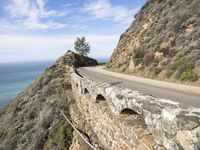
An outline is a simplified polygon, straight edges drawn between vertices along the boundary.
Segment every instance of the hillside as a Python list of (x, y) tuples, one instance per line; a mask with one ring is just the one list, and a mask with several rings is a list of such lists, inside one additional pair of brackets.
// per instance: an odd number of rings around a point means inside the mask
[(66, 122), (59, 112), (58, 108), (65, 110), (65, 112), (70, 118), (70, 114), (71, 109), (76, 106), (74, 99), (72, 95), (70, 75), (69, 67), (74, 66), (79, 66), (96, 65), (97, 63), (96, 61), (87, 57), (84, 57), (75, 53), (69, 51), (64, 55), (54, 64), (47, 69), (36, 81), (20, 94), (8, 105), (4, 109), (0, 110), (0, 150), (13, 150), (11, 149), (25, 150), (34, 149), (32, 150), (49, 149), (55, 149), (59, 150), (68, 149), (72, 141), (73, 131), (70, 125), (66, 123)]
[(135, 75), (164, 80), (180, 82), (184, 82), (186, 83), (200, 86), (200, 27), (200, 0), (148, 0), (139, 13), (135, 15), (135, 19), (129, 28), (121, 36), (119, 42), (110, 59), (107, 68), (111, 70), (130, 73), (134, 73)]

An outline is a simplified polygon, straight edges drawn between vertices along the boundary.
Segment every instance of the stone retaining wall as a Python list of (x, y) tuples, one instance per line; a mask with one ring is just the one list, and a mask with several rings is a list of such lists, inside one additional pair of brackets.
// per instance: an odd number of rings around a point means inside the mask
[(137, 91), (130, 90), (125, 88), (121, 88), (105, 83), (98, 82), (82, 77), (75, 72), (74, 69), (71, 69), (71, 75), (72, 89), (77, 104), (80, 111), (96, 135), (101, 148), (111, 150), (127, 150), (131, 149), (140, 150), (160, 150), (164, 149), (175, 150), (185, 149), (186, 150), (200, 150), (200, 109), (187, 106), (168, 100), (156, 98)]

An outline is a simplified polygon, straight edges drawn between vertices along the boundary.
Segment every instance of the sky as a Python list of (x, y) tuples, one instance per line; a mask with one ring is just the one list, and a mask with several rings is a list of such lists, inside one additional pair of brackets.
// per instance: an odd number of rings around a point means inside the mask
[(0, 63), (5, 62), (39, 61), (55, 60), (62, 55), (68, 50), (74, 50), (74, 40), (78, 37), (85, 36), (87, 41), (90, 43), (91, 49), (89, 56), (95, 58), (109, 58), (118, 42), (120, 36), (130, 25), (134, 19), (134, 16), (144, 4), (146, 0), (73, 0), (0, 0)]

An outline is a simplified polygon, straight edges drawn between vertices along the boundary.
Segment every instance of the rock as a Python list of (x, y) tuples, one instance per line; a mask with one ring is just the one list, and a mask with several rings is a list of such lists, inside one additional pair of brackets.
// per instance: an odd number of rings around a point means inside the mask
[[(180, 1), (168, 0), (149, 0), (137, 14), (133, 22), (130, 26), (121, 36), (118, 44), (113, 53), (107, 66), (108, 69), (116, 71), (125, 72), (135, 73), (137, 75), (147, 77), (153, 77), (154, 79), (158, 79), (170, 81), (174, 82), (174, 78), (178, 80), (184, 80), (189, 82), (195, 85), (200, 85), (200, 80), (198, 80), (199, 76), (200, 64), (198, 63), (200, 54), (198, 41), (200, 41), (200, 35), (199, 37), (200, 29), (197, 27), (200, 26), (200, 20), (198, 16), (200, 3), (199, 0), (184, 0)], [(192, 80), (190, 77), (183, 77), (183, 72), (187, 72), (192, 71), (193, 76), (198, 76)], [(185, 63), (182, 59), (186, 59)], [(163, 66), (163, 61), (166, 62)]]
[[(192, 149), (198, 149), (200, 130), (199, 114), (200, 110), (199, 108), (187, 107), (183, 108), (181, 104), (173, 101), (156, 98), (154, 97), (140, 92), (118, 87), (112, 86), (111, 85), (93, 81), (88, 78), (82, 78), (72, 69), (71, 73), (72, 87), (75, 99), (79, 109), (84, 117), (86, 121), (97, 136), (98, 142), (104, 149), (122, 149), (120, 148), (129, 149), (171, 149), (175, 150)], [(87, 97), (84, 96), (84, 93), (78, 92), (83, 89), (79, 88), (87, 88), (88, 92)], [(102, 101), (96, 102), (96, 98), (100, 96)], [(76, 83), (81, 83), (77, 88)], [(128, 147), (124, 147), (125, 144)]]
[(200, 120), (198, 116), (187, 116), (183, 115), (185, 116), (181, 115), (183, 116), (177, 116), (177, 123), (178, 127), (182, 130), (192, 130), (197, 127), (199, 126), (200, 122)]

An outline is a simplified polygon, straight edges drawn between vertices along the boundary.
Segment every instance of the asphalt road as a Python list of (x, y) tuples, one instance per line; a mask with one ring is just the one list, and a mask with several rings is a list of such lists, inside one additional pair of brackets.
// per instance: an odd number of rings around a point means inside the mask
[(129, 88), (130, 89), (139, 91), (144, 93), (149, 94), (155, 97), (162, 98), (178, 102), (184, 103), (184, 104), (200, 108), (200, 87), (196, 87), (183, 85), (179, 84), (165, 82), (148, 79), (133, 76), (119, 73), (114, 73), (103, 69), (103, 67), (84, 67), (78, 69), (79, 73), (84, 76), (96, 81), (109, 83), (110, 84), (114, 86)]

